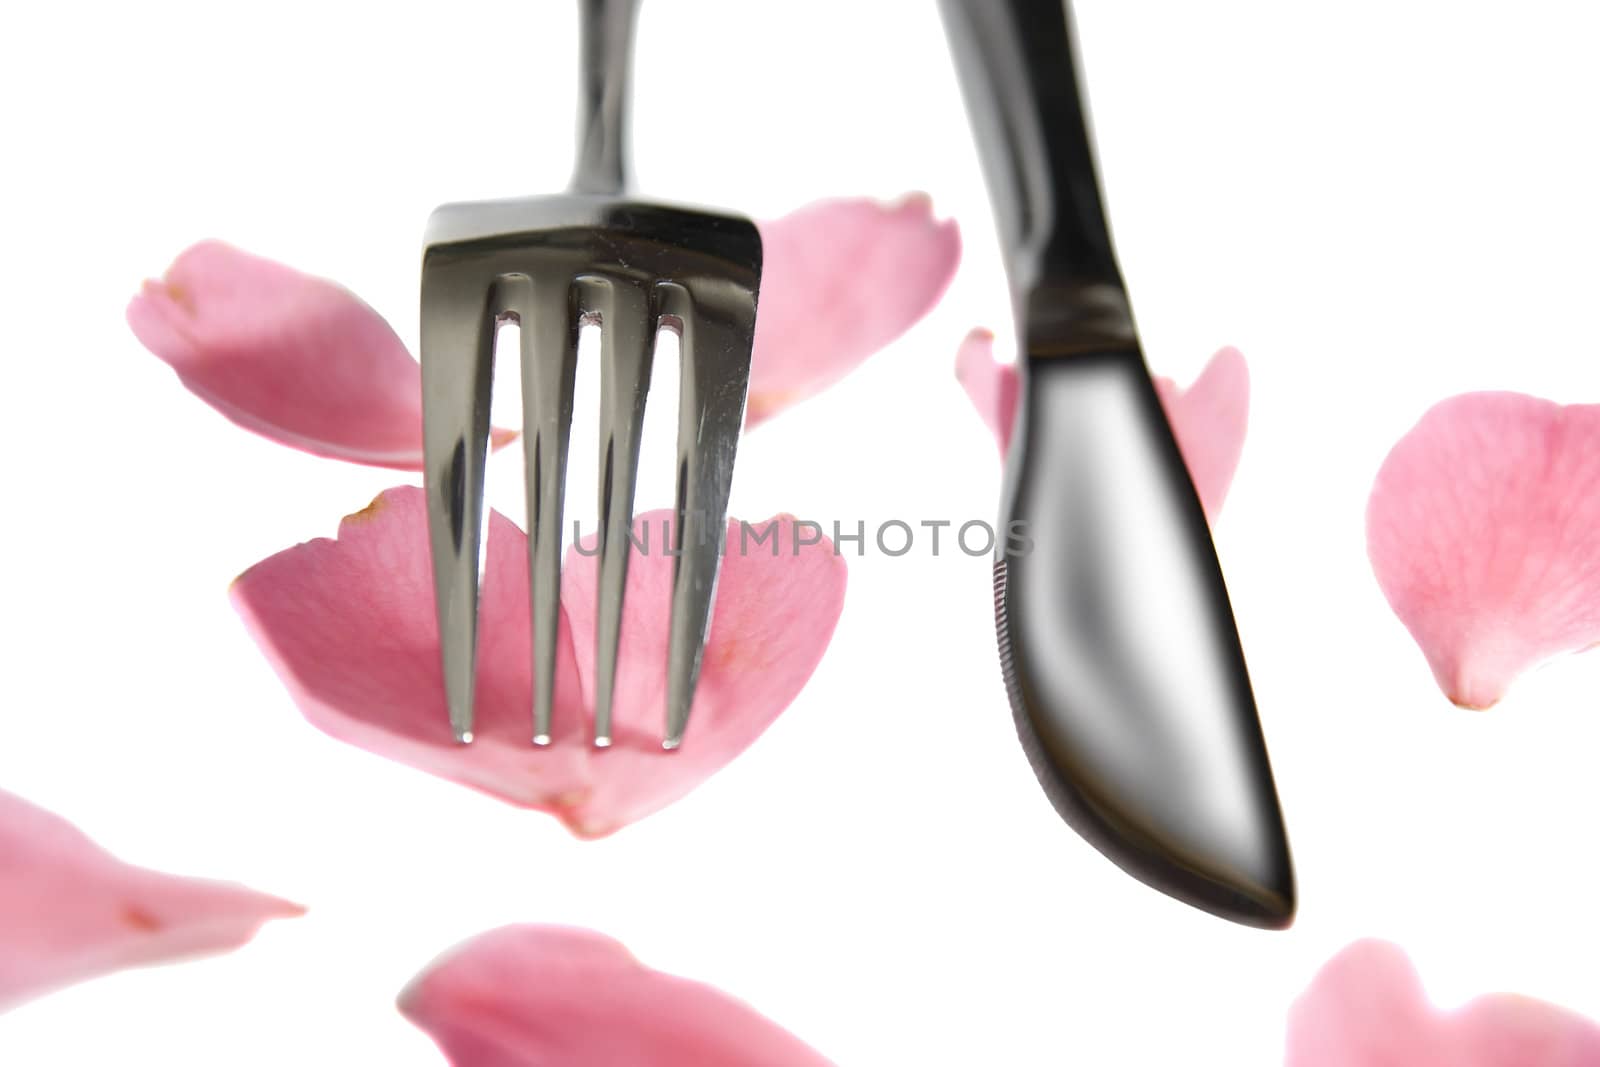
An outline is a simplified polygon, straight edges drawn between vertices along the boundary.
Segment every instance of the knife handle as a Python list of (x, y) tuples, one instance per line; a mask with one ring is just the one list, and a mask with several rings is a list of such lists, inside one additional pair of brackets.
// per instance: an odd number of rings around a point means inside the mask
[(1064, 0), (939, 0), (973, 130), (976, 135), (1013, 293), (1024, 293), (1043, 277), (1071, 274), (1087, 286), (1123, 288), (1105, 218), (1076, 69), (1070, 15)]

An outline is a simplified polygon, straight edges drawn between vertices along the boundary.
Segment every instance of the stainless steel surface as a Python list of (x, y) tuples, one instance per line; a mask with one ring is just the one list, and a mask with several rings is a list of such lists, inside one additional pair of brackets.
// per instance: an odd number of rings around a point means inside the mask
[(682, 336), (674, 569), (670, 619), (664, 748), (676, 748), (684, 738), (713, 603), (735, 451), (743, 419), (761, 265), (761, 240), (754, 224), (743, 218), (633, 200), (625, 196), (628, 71), (636, 0), (581, 0), (581, 77), (578, 156), (568, 195), (445, 205), (433, 212), (426, 229), (421, 284), (421, 357), (424, 395), (425, 477), (444, 678), (452, 730), (461, 741), (472, 740), (475, 660), (478, 643), (478, 576), (494, 331), (499, 320), (520, 323), (534, 672), (533, 741), (545, 745), (551, 738), (562, 544), (563, 492), (580, 324), (598, 323), (602, 331), (598, 558), (599, 584), (595, 745), (604, 746), (612, 739), (614, 684), (643, 413), (657, 331), (670, 328)]
[(1075, 71), (1070, 16), (1063, 0), (940, 0), (984, 168), (1012, 291), (1021, 349), (1019, 410), (1007, 456), (1001, 527), (1024, 524), (1032, 547), (1020, 552), (1004, 541), (995, 566), (996, 625), (1003, 675), (1021, 739), (1049, 799), (1077, 832), (1130, 874), (1179, 899), (1241, 923), (1280, 928), (1293, 920), (1296, 892), (1291, 858), (1246, 666), (1206, 520), (1146, 368), (1107, 224)]

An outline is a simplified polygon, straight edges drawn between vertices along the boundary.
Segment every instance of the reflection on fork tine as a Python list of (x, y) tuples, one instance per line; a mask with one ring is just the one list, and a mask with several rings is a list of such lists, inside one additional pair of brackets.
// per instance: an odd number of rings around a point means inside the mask
[(573, 284), (564, 280), (534, 280), (524, 275), (506, 281), (511, 296), (507, 302), (520, 321), (522, 383), (532, 645), (534, 672), (534, 744), (547, 745), (551, 738), (558, 635), (564, 489), (577, 357), (578, 318)]
[(436, 604), (438, 608), (443, 672), (452, 731), (459, 741), (471, 741), (478, 616), (478, 558), (481, 535), (495, 319), (490, 294), (471, 274), (441, 269), (424, 273), (422, 292), (421, 366), (425, 401), (425, 475)]
[(668, 698), (664, 748), (676, 748), (682, 741), (698, 680), (713, 604), (725, 529), (736, 443), (743, 422), (755, 318), (754, 302), (721, 301), (713, 291), (710, 301), (682, 286), (667, 287), (681, 336), (680, 398), (676, 516), (677, 555), (674, 564), (668, 662)]
[(631, 545), (630, 535), (645, 403), (651, 374), (656, 321), (650, 292), (643, 286), (625, 281), (596, 281), (594, 296), (602, 326), (598, 549), (595, 745), (610, 745), (616, 668), (627, 571)]

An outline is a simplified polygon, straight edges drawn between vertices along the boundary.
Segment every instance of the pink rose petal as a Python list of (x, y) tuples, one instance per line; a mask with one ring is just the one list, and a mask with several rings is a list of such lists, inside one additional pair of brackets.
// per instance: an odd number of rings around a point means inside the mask
[(780, 410), (831, 385), (879, 349), (896, 339), (935, 305), (952, 278), (960, 257), (960, 237), (954, 220), (936, 221), (930, 197), (915, 193), (892, 205), (859, 199), (823, 200), (760, 227), (764, 246), (764, 268), (747, 407), (747, 423), (753, 426)]
[(123, 968), (231, 950), (248, 942), (265, 921), (302, 915), (301, 907), (235, 885), (167, 875), (128, 865), (108, 854), (62, 818), (0, 791), (0, 1012), (63, 986)]
[(744, 1003), (712, 987), (649, 969), (614, 940), (583, 930), (544, 926), (511, 926), (479, 935), (433, 963), (399, 996), (401, 1013), (431, 1036), (455, 1067), (828, 1067), (828, 1060)]
[(1352, 944), (1326, 964), (1291, 1010), (1285, 1067), (1593, 1067), (1600, 1062), (1600, 1026), (1562, 1008), (1528, 998), (1504, 994), (1483, 996), (1452, 1012), (1438, 1011), (1428, 1003), (1417, 975), (1402, 950), (1384, 941), (1368, 940)]
[(1008, 449), (1020, 394), (1020, 382), (1016, 364), (996, 361), (993, 350), (994, 334), (985, 328), (973, 329), (962, 342), (957, 354), (956, 375), (983, 421), (995, 438), (1003, 457)]
[[(599, 757), (593, 792), (572, 814), (572, 827), (583, 836), (601, 836), (678, 798), (750, 745), (797, 696), (823, 655), (843, 607), (847, 566), (830, 541), (788, 515), (748, 526), (730, 521), (714, 612), (686, 742), (680, 752), (664, 755), (659, 744), (665, 721), (665, 674), (673, 560), (658, 551), (671, 513), (662, 510), (636, 519), (635, 544), (655, 547), (650, 556), (636, 550), (629, 569), (615, 698), (615, 744)], [(598, 559), (572, 550), (563, 569), (562, 601), (577, 640), (573, 650), (587, 704), (595, 691)], [(796, 544), (816, 536), (821, 541), (796, 548)], [(584, 545), (592, 552), (593, 536)]]
[[(342, 520), (337, 540), (316, 539), (278, 553), (247, 570), (231, 587), (231, 599), (308, 720), (335, 738), (524, 806), (560, 813), (586, 789), (585, 754), (576, 744), (558, 743), (539, 751), (532, 746), (531, 659), (526, 537), (507, 518), (491, 512), (487, 525), (487, 576), (480, 596), (480, 641), (474, 742), (469, 747), (454, 742), (444, 702), (423, 493), (412, 486), (386, 490), (368, 508)], [(575, 740), (585, 725), (565, 618), (559, 635), (554, 734), (565, 743)]]
[[(422, 467), (420, 367), (382, 317), (346, 289), (216, 241), (204, 241), (183, 252), (160, 281), (148, 280), (126, 309), (128, 323), (141, 342), (176, 371), (184, 385), (237, 424), (272, 439), (318, 455), (385, 467), (412, 470)], [(498, 429), (493, 436), (498, 446), (516, 435)]]
[[(565, 565), (554, 744), (542, 750), (531, 745), (531, 683), (526, 536), (502, 516), (491, 516), (482, 594), (475, 741), (466, 747), (451, 739), (442, 687), (422, 492), (408, 487), (386, 490), (369, 509), (344, 520), (337, 540), (320, 539), (288, 549), (252, 567), (232, 586), (233, 601), (309, 721), (337, 738), (526, 807), (551, 812), (580, 837), (602, 837), (680, 797), (748, 746), (796, 696), (822, 655), (843, 605), (844, 562), (826, 541), (780, 556), (736, 553), (740, 527), (730, 523), (730, 550), (721, 572), (715, 614), (688, 736), (681, 750), (667, 754), (659, 745), (665, 715), (661, 699), (670, 556), (636, 550), (630, 567), (613, 748), (597, 752), (588, 743), (592, 720), (595, 558), (570, 550)], [(793, 545), (792, 519), (775, 521), (786, 545)], [(639, 517), (659, 531), (667, 512)]]
[[(1208, 519), (1214, 522), (1224, 502), (1242, 452), (1248, 419), (1249, 389), (1248, 370), (1241, 352), (1226, 346), (1213, 356), (1191, 386), (1184, 390), (1166, 376), (1153, 379)], [(1016, 364), (996, 362), (993, 353), (993, 333), (977, 328), (964, 339), (957, 356), (957, 376), (982, 419), (995, 436), (1003, 454), (1009, 445), (1020, 389)]]
[(1241, 457), (1248, 423), (1249, 389), (1248, 369), (1241, 353), (1235, 348), (1225, 347), (1216, 352), (1187, 390), (1162, 375), (1153, 380), (1208, 519), (1214, 522), (1224, 502)]
[(1600, 405), (1565, 406), (1514, 393), (1475, 393), (1450, 398), (1433, 407), (1392, 449), (1377, 475), (1367, 507), (1368, 552), (1379, 583), (1392, 608), (1417, 641), (1447, 697), (1462, 707), (1485, 708), (1495, 704), (1518, 674), (1555, 654), (1582, 649), (1600, 640), (1600, 444)]
[[(419, 366), (384, 319), (345, 288), (216, 241), (205, 241), (183, 252), (160, 281), (149, 280), (127, 308), (128, 323), (141, 342), (175, 370), (188, 388), (239, 425), (290, 446), (323, 456), (411, 471), (421, 467), (421, 398)], [(934, 221), (930, 199), (918, 193), (892, 206), (865, 200), (824, 200), (761, 227), (766, 254), (748, 411), (751, 424), (831, 384), (907, 329), (938, 301), (960, 258), (956, 223)], [(496, 448), (514, 438), (514, 432), (496, 429), (491, 438)]]

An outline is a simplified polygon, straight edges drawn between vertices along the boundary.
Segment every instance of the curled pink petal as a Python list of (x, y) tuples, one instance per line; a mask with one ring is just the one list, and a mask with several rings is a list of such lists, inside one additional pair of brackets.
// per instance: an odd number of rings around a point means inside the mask
[(128, 967), (221, 952), (241, 947), (268, 920), (302, 915), (301, 907), (236, 885), (168, 875), (128, 865), (110, 855), (66, 821), (16, 797), (0, 791), (0, 1012), (63, 986)]
[(1441, 688), (1454, 703), (1469, 708), (1492, 707), (1519, 673), (1556, 654), (1581, 649), (1600, 641), (1600, 477), (1600, 405), (1565, 406), (1515, 393), (1473, 393), (1450, 398), (1433, 407), (1393, 448), (1378, 472), (1367, 507), (1368, 553), (1379, 583), (1393, 610), (1418, 642)]
[[(843, 604), (844, 564), (825, 540), (777, 557), (729, 554), (722, 569), (714, 618), (688, 737), (679, 752), (666, 753), (660, 747), (670, 557), (636, 548), (629, 574), (613, 748), (598, 752), (591, 747), (595, 626), (593, 603), (596, 560), (573, 549), (565, 566), (553, 745), (536, 749), (531, 743), (531, 684), (526, 536), (502, 516), (491, 516), (481, 598), (475, 740), (464, 747), (451, 738), (443, 692), (422, 492), (407, 486), (384, 492), (367, 510), (345, 519), (337, 540), (320, 539), (288, 549), (250, 568), (232, 587), (234, 603), (308, 720), (334, 737), (523, 806), (550, 812), (579, 837), (602, 837), (678, 798), (749, 745), (794, 698), (823, 652)], [(659, 528), (666, 512), (640, 517), (641, 526)], [(792, 519), (773, 522), (792, 543)], [(742, 527), (731, 524), (731, 544)]]
[(635, 959), (620, 943), (595, 933), (569, 928), (525, 925), (500, 928), (475, 937), (431, 964), (400, 994), (400, 1012), (431, 1036), (455, 1067), (826, 1067), (829, 1061), (746, 1004), (710, 986), (652, 970)]
[(935, 305), (953, 276), (960, 257), (960, 235), (954, 220), (936, 221), (931, 198), (919, 192), (890, 205), (863, 199), (822, 200), (760, 227), (764, 249), (764, 267), (747, 406), (747, 424), (752, 425), (836, 382), (877, 350), (895, 340)]
[[(592, 793), (573, 813), (570, 825), (581, 836), (602, 836), (677, 799), (749, 746), (797, 696), (823, 656), (842, 610), (846, 581), (846, 563), (817, 527), (785, 515), (754, 525), (730, 520), (714, 610), (686, 740), (679, 751), (664, 753), (660, 743), (665, 721), (665, 674), (673, 558), (663, 553), (662, 532), (670, 530), (671, 512), (657, 511), (635, 520), (635, 548), (629, 569), (617, 673), (613, 746), (594, 760)], [(588, 703), (595, 691), (598, 559), (572, 548), (563, 571), (562, 602), (572, 625), (577, 671)], [(585, 552), (593, 551), (592, 535), (581, 544)]]
[[(216, 241), (204, 241), (182, 252), (161, 280), (148, 280), (126, 309), (128, 323), (142, 344), (174, 369), (185, 386), (237, 424), (272, 439), (318, 455), (384, 467), (414, 470), (422, 465), (420, 367), (382, 317), (344, 288)], [(503, 444), (515, 435), (496, 430), (495, 444)]]
[(1454, 1011), (1438, 1011), (1428, 1003), (1416, 973), (1401, 948), (1383, 941), (1365, 940), (1350, 945), (1325, 965), (1291, 1010), (1285, 1067), (1592, 1067), (1600, 1062), (1600, 1025), (1566, 1010), (1531, 998), (1502, 994), (1481, 997)]
[[(1185, 389), (1163, 376), (1153, 380), (1208, 519), (1214, 523), (1228, 492), (1242, 452), (1248, 422), (1249, 382), (1247, 366), (1239, 350), (1226, 346), (1213, 355), (1192, 385)], [(993, 333), (979, 328), (967, 334), (957, 354), (957, 376), (982, 419), (995, 436), (1003, 454), (1009, 444), (1019, 397), (1019, 379), (1015, 364), (997, 362), (993, 354)]]
[(343, 520), (336, 539), (317, 539), (280, 552), (245, 571), (230, 589), (234, 604), (309, 722), (336, 738), (517, 804), (559, 814), (586, 791), (586, 754), (576, 741), (585, 724), (565, 617), (558, 638), (554, 744), (543, 750), (532, 746), (532, 673), (526, 537), (512, 522), (493, 512), (487, 522), (486, 571), (480, 596), (480, 640), (473, 744), (460, 745), (450, 731), (443, 687), (423, 492), (411, 486), (385, 490), (368, 508)]

